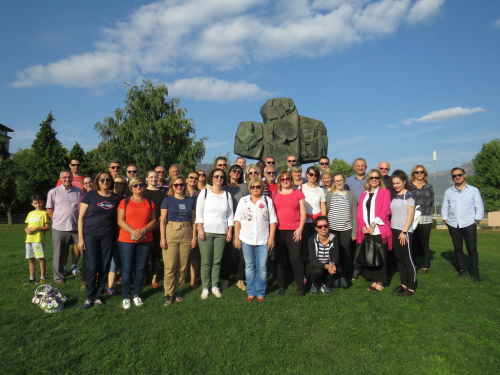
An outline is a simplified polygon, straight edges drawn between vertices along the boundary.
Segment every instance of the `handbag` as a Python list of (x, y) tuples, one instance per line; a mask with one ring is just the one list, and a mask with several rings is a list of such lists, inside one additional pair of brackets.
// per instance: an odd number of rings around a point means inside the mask
[(414, 231), (419, 224), (420, 224), (422, 217), (422, 212), (418, 209), (420, 209), (420, 205), (418, 205), (415, 207), (415, 211), (413, 220), (413, 224), (412, 226)]
[(385, 254), (384, 250), (383, 245), (375, 241), (372, 236), (368, 235), (364, 237), (362, 242), (356, 244), (354, 259), (354, 263), (364, 266), (377, 267), (382, 266), (386, 263)]

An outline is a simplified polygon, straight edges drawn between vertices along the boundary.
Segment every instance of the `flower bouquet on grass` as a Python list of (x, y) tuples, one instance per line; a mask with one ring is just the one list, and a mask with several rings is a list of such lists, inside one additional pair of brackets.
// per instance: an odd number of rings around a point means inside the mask
[(64, 302), (68, 299), (64, 294), (60, 293), (58, 289), (54, 288), (49, 284), (44, 284), (35, 289), (35, 294), (32, 300), (33, 303), (36, 304), (43, 310), (47, 313), (54, 313), (64, 309)]

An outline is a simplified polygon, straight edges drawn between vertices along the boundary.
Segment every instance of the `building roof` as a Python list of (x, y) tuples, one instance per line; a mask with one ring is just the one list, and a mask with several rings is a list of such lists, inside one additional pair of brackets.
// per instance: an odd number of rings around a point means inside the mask
[(13, 132), (15, 131), (6, 126), (0, 123), (0, 130), (3, 130), (7, 132)]

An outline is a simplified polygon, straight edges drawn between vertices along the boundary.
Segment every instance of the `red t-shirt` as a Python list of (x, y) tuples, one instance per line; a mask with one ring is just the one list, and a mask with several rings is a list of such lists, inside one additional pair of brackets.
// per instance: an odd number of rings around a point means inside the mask
[(272, 199), (276, 190), (277, 190), (277, 183), (269, 184), (266, 182), (264, 183), (266, 184), (268, 191), (268, 196)]
[(292, 193), (285, 195), (278, 192), (275, 196), (273, 201), (275, 206), (278, 222), (277, 228), (283, 230), (297, 230), (300, 225), (300, 200), (306, 199), (304, 195), (301, 190), (293, 190)]
[[(131, 198), (126, 208), (125, 207), (125, 199), (123, 199), (118, 206), (118, 210), (125, 210), (124, 220), (131, 226), (136, 229), (142, 229), (148, 224), (151, 218), (151, 213), (157, 209), (152, 201), (151, 206), (147, 199), (140, 203), (136, 203)], [(131, 239), (131, 234), (121, 229), (120, 229), (118, 241), (129, 243), (137, 243)], [(147, 231), (145, 239), (141, 242), (146, 242), (153, 241), (152, 231)]]

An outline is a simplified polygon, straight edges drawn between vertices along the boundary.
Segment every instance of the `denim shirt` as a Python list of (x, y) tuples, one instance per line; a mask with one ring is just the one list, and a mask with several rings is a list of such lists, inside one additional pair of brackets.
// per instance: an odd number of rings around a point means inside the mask
[(351, 176), (346, 178), (345, 182), (345, 186), (344, 188), (353, 192), (356, 197), (357, 201), (359, 202), (361, 195), (365, 189), (364, 190), (365, 178), (366, 174), (360, 181), (356, 176), (356, 174), (355, 174)]
[(459, 190), (454, 186), (446, 190), (444, 194), (441, 213), (442, 215), (442, 221), (447, 220), (448, 225), (457, 228), (464, 228), (483, 218), (484, 214), (484, 208), (482, 199), (479, 191), (476, 187), (466, 184), (462, 190)]

